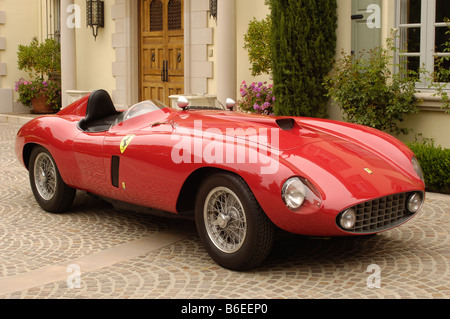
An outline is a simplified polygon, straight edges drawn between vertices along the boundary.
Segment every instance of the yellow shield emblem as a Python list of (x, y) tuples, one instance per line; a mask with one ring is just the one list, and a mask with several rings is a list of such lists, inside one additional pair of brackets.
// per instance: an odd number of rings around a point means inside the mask
[(135, 136), (136, 135), (128, 135), (123, 138), (120, 144), (120, 152), (123, 154), (132, 140)]

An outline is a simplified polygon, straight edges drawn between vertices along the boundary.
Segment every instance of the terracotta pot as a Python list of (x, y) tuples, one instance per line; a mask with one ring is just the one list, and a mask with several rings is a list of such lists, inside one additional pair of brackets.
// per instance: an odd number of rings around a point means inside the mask
[(33, 109), (30, 113), (37, 114), (46, 114), (55, 113), (56, 111), (51, 108), (47, 103), (47, 97), (43, 95), (31, 99), (31, 102)]

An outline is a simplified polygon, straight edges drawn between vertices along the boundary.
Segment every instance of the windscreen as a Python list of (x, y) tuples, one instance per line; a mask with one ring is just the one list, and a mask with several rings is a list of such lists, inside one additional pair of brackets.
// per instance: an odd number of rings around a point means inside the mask
[(122, 122), (138, 116), (168, 107), (161, 102), (157, 100), (147, 100), (142, 102), (141, 102), (134, 105), (127, 110), (126, 110), (118, 117), (113, 125), (116, 125)]

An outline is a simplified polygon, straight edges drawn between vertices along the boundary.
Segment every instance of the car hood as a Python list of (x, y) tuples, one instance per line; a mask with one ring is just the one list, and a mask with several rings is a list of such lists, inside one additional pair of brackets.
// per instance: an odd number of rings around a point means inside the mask
[(348, 188), (353, 197), (364, 198), (367, 194), (368, 198), (374, 194), (400, 192), (418, 185), (418, 178), (412, 168), (411, 161), (413, 154), (405, 145), (395, 138), (385, 133), (364, 126), (341, 122), (310, 118), (261, 116), (236, 112), (190, 112), (181, 124), (185, 126), (190, 126), (195, 130), (205, 132), (216, 132), (233, 138), (242, 140), (249, 144), (256, 143), (260, 148), (263, 144), (284, 166), (289, 167), (292, 173), (301, 175), (314, 181), (330, 181), (329, 185)]
[(270, 149), (275, 150), (288, 150), (303, 146), (310, 143), (317, 142), (327, 138), (328, 134), (316, 130), (301, 126), (300, 118), (265, 116), (239, 112), (197, 111), (190, 111), (180, 115), (174, 120), (177, 124), (190, 130), (194, 130), (196, 135), (206, 132), (213, 134), (215, 133), (232, 138), (242, 140), (248, 143), (254, 143), (261, 144)]
[(395, 153), (399, 152), (404, 154), (407, 149), (400, 141), (387, 134), (365, 126), (335, 121), (311, 118), (297, 117), (284, 117), (266, 116), (236, 112), (198, 111), (191, 111), (176, 117), (175, 122), (185, 128), (196, 131), (196, 134), (203, 134), (199, 131), (220, 134), (249, 142), (254, 142), (265, 146), (270, 149), (283, 152), (300, 148), (312, 143), (324, 142), (331, 143), (349, 143), (357, 145), (352, 152), (357, 152), (358, 147), (363, 149), (364, 156), (367, 151), (376, 151), (380, 149)]

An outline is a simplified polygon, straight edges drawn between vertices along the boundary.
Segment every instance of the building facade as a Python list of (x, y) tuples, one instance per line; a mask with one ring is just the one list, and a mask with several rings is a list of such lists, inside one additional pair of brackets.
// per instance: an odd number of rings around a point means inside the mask
[[(61, 42), (63, 105), (88, 92), (102, 87), (109, 92), (118, 108), (125, 108), (143, 99), (154, 98), (170, 103), (169, 96), (181, 94), (190, 95), (205, 95), (215, 97), (223, 103), (228, 96), (237, 100), (241, 81), (271, 81), (268, 76), (252, 77), (247, 53), (243, 48), (249, 21), (255, 18), (262, 19), (270, 12), (262, 0), (104, 0), (103, 27), (98, 28), (98, 35), (94, 37), (93, 28), (88, 25), (87, 9), (91, 1), (81, 0), (0, 0), (0, 112), (10, 112), (23, 110), (14, 91), (15, 81), (27, 75), (17, 69), (17, 48), (19, 44), (28, 44), (34, 38), (41, 41), (51, 36)], [(444, 18), (450, 17), (450, 0), (338, 0), (338, 37), (337, 52), (358, 53), (384, 44), (394, 28), (399, 32), (398, 46), (406, 51), (405, 57), (413, 67), (424, 66), (427, 70), (433, 71), (435, 57), (450, 54), (441, 50), (442, 44), (448, 40)], [(409, 117), (404, 125), (422, 133), (424, 137), (433, 137), (436, 143), (450, 149), (450, 115), (443, 112), (426, 79), (422, 79), (417, 85), (423, 102), (419, 113)], [(332, 119), (341, 120), (342, 115), (338, 107), (330, 104), (329, 114)]]

